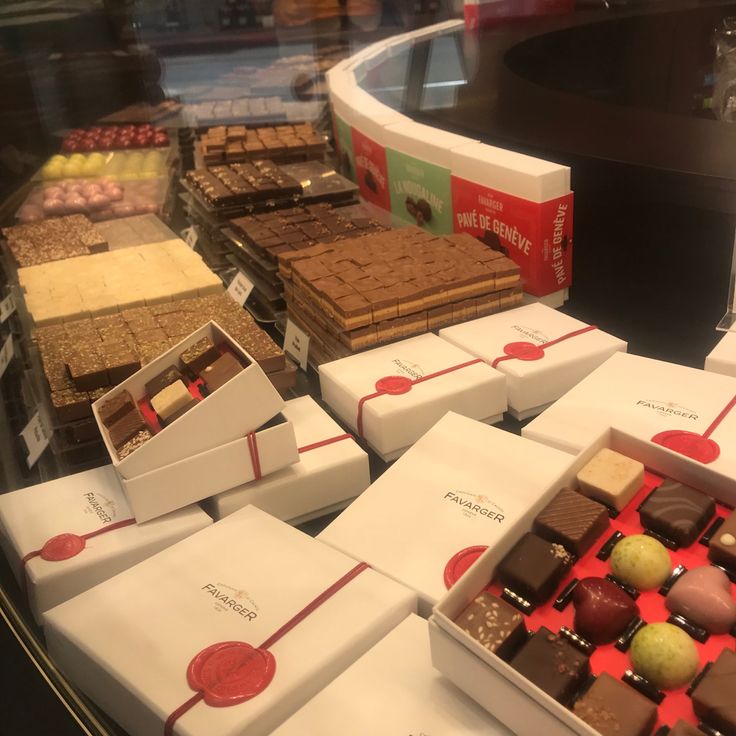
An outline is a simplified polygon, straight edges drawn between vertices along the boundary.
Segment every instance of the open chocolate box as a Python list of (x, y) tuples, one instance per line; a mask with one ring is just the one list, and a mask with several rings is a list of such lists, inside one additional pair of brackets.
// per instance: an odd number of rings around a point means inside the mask
[[(542, 503), (531, 507), (517, 537), (487, 550), (436, 606), (429, 623), (433, 664), (460, 688), (517, 733), (641, 736), (736, 734), (736, 707), (732, 692), (736, 681), (735, 626), (736, 534), (732, 484), (719, 485), (719, 474), (707, 465), (611, 427), (579, 455)], [(629, 459), (627, 493), (616, 499), (589, 484), (601, 451), (613, 450)], [(621, 463), (620, 458), (609, 456), (605, 462)]]
[(216, 323), (210, 321), (126, 380), (93, 404), (92, 409), (105, 444), (137, 520), (141, 522), (270, 473), (297, 461), (298, 455), (293, 427), (281, 414), (284, 402), (255, 360)]

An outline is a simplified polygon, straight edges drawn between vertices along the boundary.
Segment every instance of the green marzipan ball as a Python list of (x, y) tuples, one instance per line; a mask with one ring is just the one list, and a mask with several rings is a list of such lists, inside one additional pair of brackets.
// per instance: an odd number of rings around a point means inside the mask
[(635, 672), (644, 677), (657, 687), (664, 689), (675, 689), (691, 681), (696, 675), (699, 664), (698, 652), (692, 639), (681, 628), (665, 622), (651, 624), (642, 628), (634, 637), (631, 644), (631, 661)]
[(632, 585), (640, 590), (649, 590), (661, 586), (671, 574), (672, 565), (668, 552), (660, 542), (646, 535), (632, 535), (624, 538), (617, 543), (612, 552), (610, 559), (611, 568), (615, 576), (625, 583)]

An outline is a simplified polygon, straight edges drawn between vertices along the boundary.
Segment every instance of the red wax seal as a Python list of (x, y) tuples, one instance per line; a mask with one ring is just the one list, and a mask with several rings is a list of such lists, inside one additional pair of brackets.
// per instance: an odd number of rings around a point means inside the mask
[(519, 342), (513, 342), (505, 345), (503, 349), (505, 354), (514, 358), (524, 361), (532, 361), (544, 358), (544, 350), (538, 345), (525, 341)]
[(61, 561), (72, 558), (81, 552), (86, 547), (86, 542), (84, 538), (72, 533), (63, 533), (49, 539), (43, 546), (40, 552), (40, 557), (47, 561)]
[(720, 447), (715, 441), (696, 433), (685, 430), (668, 430), (655, 435), (651, 441), (673, 451), (702, 463), (708, 464), (716, 460), (720, 454)]
[(204, 649), (192, 659), (187, 671), (187, 680), (190, 687), (194, 690), (202, 692), (205, 704), (215, 707), (222, 707), (236, 705), (250, 699), (263, 691), (270, 683), (276, 671), (276, 660), (269, 650), (256, 649), (247, 643), (230, 641), (218, 643)]
[(393, 375), (380, 378), (375, 384), (376, 390), (383, 393), (394, 395), (404, 394), (410, 391), (412, 387), (412, 380), (406, 377)]
[(444, 582), (448, 591), (472, 565), (489, 547), (480, 545), (466, 548), (458, 552), (447, 562), (444, 572)]

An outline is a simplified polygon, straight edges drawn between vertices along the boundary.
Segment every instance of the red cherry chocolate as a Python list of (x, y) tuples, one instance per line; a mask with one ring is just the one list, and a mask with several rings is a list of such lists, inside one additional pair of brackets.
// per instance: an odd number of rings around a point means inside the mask
[(575, 607), (574, 628), (576, 632), (593, 644), (601, 644), (613, 642), (626, 628), (639, 611), (638, 607), (632, 598), (617, 585), (603, 578), (589, 577), (581, 580), (576, 586), (573, 592), (573, 603)]

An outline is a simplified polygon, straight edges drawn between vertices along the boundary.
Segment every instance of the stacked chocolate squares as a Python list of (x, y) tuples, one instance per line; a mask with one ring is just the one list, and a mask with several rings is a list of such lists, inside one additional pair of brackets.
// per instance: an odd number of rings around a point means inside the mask
[(209, 322), (152, 361), (95, 403), (92, 408), (106, 447), (137, 520), (144, 521), (261, 477), (298, 460), (293, 426), (280, 414), (285, 403), (254, 358), (215, 322)]
[(516, 306), (521, 300), (519, 268), (514, 262), (467, 234), (436, 236), (417, 227), (408, 227), (279, 254), (279, 272), (285, 283), (285, 293), (290, 318), (311, 336), (312, 358), (319, 363), (344, 357), (350, 353)]
[(322, 156), (326, 147), (325, 138), (317, 133), (309, 122), (296, 125), (267, 126), (247, 129), (245, 125), (220, 126), (211, 128), (203, 134), (200, 140), (203, 158), (206, 164), (228, 163), (267, 158), (276, 161), (295, 161)]

